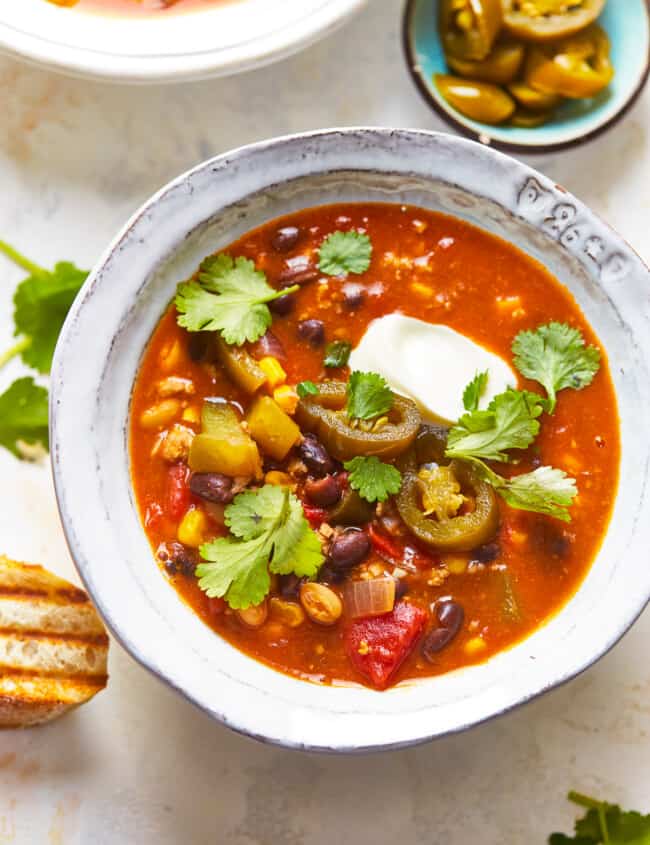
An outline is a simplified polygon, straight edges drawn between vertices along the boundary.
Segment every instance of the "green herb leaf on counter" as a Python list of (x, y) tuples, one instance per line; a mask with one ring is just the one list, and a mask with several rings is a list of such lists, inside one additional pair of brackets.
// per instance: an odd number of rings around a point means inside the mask
[(67, 262), (58, 262), (52, 271), (42, 268), (25, 258), (7, 244), (0, 241), (0, 251), (30, 274), (18, 286), (14, 295), (14, 316), (16, 343), (0, 357), (0, 367), (19, 354), (24, 363), (42, 374), (49, 374), (57, 340), (67, 314), (88, 273)]
[(565, 388), (582, 389), (591, 383), (600, 366), (600, 351), (594, 346), (587, 346), (580, 331), (566, 324), (554, 322), (539, 326), (535, 331), (522, 331), (515, 337), (512, 347), (515, 365), (525, 377), (538, 382), (545, 388), (548, 395), (548, 412), (553, 414), (556, 404), (556, 393)]
[(387, 413), (391, 409), (393, 402), (393, 393), (384, 378), (377, 373), (353, 371), (350, 376), (347, 387), (347, 414), (350, 419), (367, 420), (374, 419)]
[(486, 389), (489, 374), (487, 370), (483, 372), (477, 372), (474, 378), (466, 387), (463, 393), (463, 405), (466, 411), (470, 412), (478, 410), (479, 402)]
[(568, 799), (586, 810), (585, 816), (575, 821), (575, 837), (553, 832), (548, 841), (549, 845), (611, 845), (650, 845), (650, 814), (644, 815), (635, 811), (624, 811), (619, 806), (596, 800), (576, 792), (569, 792)]
[(497, 461), (509, 461), (507, 451), (513, 449), (525, 449), (533, 442), (539, 431), (540, 425), (537, 418), (541, 415), (545, 400), (537, 394), (527, 391), (520, 391), (510, 388), (493, 398), (487, 409), (470, 411), (462, 416), (456, 425), (450, 429), (447, 444), (446, 455), (451, 458), (492, 460)]
[(257, 269), (252, 261), (243, 257), (234, 258), (224, 253), (205, 259), (199, 269), (198, 280), (181, 283), (178, 288), (175, 303), (178, 313), (178, 324), (190, 331), (220, 331), (227, 344), (240, 346), (247, 342), (254, 342), (264, 335), (273, 320), (267, 303), (297, 290), (299, 286), (295, 285), (278, 291), (268, 285), (265, 274)]
[(345, 468), (350, 474), (349, 479), (350, 486), (359, 493), (362, 498), (371, 503), (376, 501), (383, 502), (391, 495), (398, 493), (401, 485), (401, 475), (397, 468), (381, 461), (376, 456), (369, 457), (357, 456), (343, 464)]
[(280, 574), (294, 573), (300, 577), (314, 577), (324, 559), (318, 535), (310, 528), (298, 499), (288, 489), (268, 484), (255, 491), (247, 491), (239, 494), (225, 510), (225, 520), (231, 532), (230, 536), (219, 538), (201, 546), (200, 553), (205, 562), (200, 563), (196, 570), (200, 588), (210, 597), (224, 597), (232, 609), (243, 609), (260, 603), (270, 590), (270, 572)]
[(19, 458), (31, 458), (29, 447), (40, 445), (45, 449), (49, 449), (48, 428), (48, 393), (46, 389), (37, 385), (31, 377), (25, 377), (15, 381), (0, 397), (0, 444)]
[(319, 391), (318, 386), (311, 381), (306, 380), (297, 384), (296, 390), (299, 398), (304, 398), (309, 395), (318, 395)]
[(325, 238), (319, 249), (319, 268), (323, 273), (333, 276), (342, 276), (350, 273), (359, 274), (363, 273), (369, 268), (372, 254), (372, 244), (367, 234), (354, 231), (335, 231)]
[(345, 366), (348, 362), (352, 347), (350, 342), (342, 341), (334, 341), (328, 344), (325, 349), (325, 353), (323, 365), (328, 368), (336, 368)]
[(548, 466), (539, 467), (531, 472), (522, 474), (506, 479), (494, 472), (481, 461), (471, 460), (483, 479), (492, 485), (500, 496), (513, 508), (549, 515), (562, 521), (569, 522), (571, 518), (568, 510), (577, 494), (576, 482), (562, 470)]

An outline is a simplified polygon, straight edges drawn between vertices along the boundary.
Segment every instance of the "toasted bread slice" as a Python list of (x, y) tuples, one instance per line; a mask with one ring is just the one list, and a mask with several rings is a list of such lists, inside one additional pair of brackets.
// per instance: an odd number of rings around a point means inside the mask
[(108, 637), (101, 621), (85, 592), (41, 567), (15, 562), (0, 555), (0, 727), (26, 727), (49, 721), (90, 699), (107, 684)]

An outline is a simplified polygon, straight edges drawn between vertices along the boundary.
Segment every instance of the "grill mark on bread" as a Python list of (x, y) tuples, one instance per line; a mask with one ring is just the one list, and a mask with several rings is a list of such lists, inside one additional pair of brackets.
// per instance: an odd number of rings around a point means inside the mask
[(85, 592), (39, 567), (13, 562), (0, 555), (0, 727), (25, 727), (48, 721), (85, 702), (105, 686), (107, 679), (107, 660), (109, 640), (103, 625)]

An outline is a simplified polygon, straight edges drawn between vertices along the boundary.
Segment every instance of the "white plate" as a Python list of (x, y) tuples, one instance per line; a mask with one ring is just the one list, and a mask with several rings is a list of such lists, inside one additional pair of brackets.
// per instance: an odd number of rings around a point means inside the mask
[(203, 10), (184, 13), (166, 13), (158, 17), (144, 18), (110, 17), (57, 6), (43, 0), (0, 0), (0, 49), (63, 72), (125, 82), (180, 81), (241, 72), (285, 57), (333, 31), (363, 6), (368, 0), (234, 0)]

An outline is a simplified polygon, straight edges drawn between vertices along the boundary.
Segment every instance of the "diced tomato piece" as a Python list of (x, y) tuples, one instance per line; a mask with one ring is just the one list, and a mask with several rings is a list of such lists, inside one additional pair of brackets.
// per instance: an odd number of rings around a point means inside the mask
[(327, 512), (325, 509), (309, 505), (303, 501), (303, 509), (305, 516), (312, 527), (317, 528), (326, 520)]
[(347, 655), (356, 669), (379, 689), (383, 689), (390, 679), (414, 648), (426, 624), (427, 615), (424, 610), (408, 602), (398, 602), (390, 613), (375, 617), (368, 617), (356, 620), (345, 631), (344, 642)]
[(191, 502), (191, 492), (189, 486), (189, 477), (190, 473), (188, 465), (177, 463), (170, 467), (168, 472), (166, 514), (174, 520), (180, 520), (187, 510)]
[(372, 522), (369, 526), (370, 537), (374, 549), (378, 555), (388, 562), (396, 566), (405, 566), (408, 570), (415, 566), (419, 568), (430, 568), (438, 564), (438, 559), (428, 554), (412, 544), (405, 543), (401, 540), (388, 537), (377, 529)]

